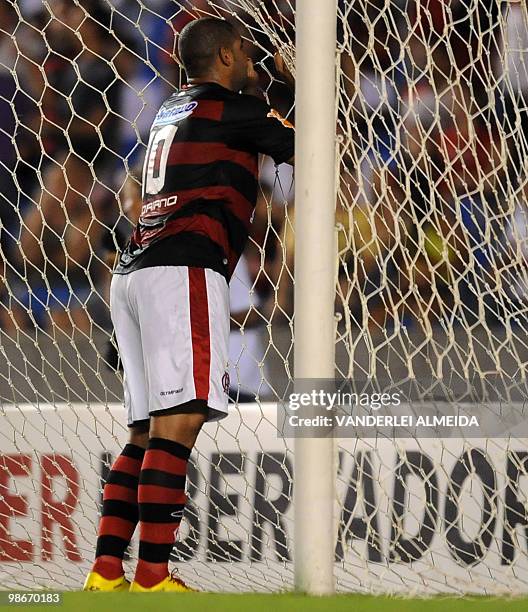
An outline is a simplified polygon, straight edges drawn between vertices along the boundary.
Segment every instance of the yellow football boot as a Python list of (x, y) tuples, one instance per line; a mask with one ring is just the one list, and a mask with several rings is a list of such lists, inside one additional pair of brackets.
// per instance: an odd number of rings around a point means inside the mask
[(134, 581), (130, 586), (130, 592), (181, 592), (179, 593), (188, 592), (197, 592), (197, 590), (186, 585), (181, 579), (174, 575), (168, 576), (160, 582), (149, 588), (143, 587), (138, 583)]
[(92, 571), (88, 575), (83, 587), (83, 591), (94, 591), (109, 592), (128, 591), (130, 588), (130, 584), (124, 576), (112, 580), (106, 579), (96, 572)]

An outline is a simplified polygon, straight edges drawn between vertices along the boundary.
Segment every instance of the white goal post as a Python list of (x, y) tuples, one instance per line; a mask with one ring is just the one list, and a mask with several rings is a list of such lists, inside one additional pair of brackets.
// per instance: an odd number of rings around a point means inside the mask
[[(296, 8), (296, 117), (295, 168), (296, 193), (295, 256), (295, 318), (294, 373), (296, 379), (333, 379), (335, 366), (334, 291), (336, 279), (335, 210), (336, 184), (336, 156), (335, 133), (336, 109), (336, 42), (337, 0), (298, 0)], [(333, 436), (309, 438), (297, 437), (295, 441), (294, 540), (295, 586), (298, 591), (321, 595), (333, 593), (335, 472), (337, 468)]]

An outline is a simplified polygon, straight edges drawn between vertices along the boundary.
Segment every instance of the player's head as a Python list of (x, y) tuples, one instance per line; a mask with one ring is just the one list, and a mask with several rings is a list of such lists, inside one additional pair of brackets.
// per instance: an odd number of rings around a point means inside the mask
[(248, 56), (244, 48), (243, 40), (234, 25), (223, 19), (212, 17), (207, 17), (192, 21), (183, 28), (178, 39), (178, 50), (179, 56), (189, 79), (203, 79), (219, 73), (221, 77), (229, 82), (231, 88), (238, 91), (246, 86), (248, 78)]

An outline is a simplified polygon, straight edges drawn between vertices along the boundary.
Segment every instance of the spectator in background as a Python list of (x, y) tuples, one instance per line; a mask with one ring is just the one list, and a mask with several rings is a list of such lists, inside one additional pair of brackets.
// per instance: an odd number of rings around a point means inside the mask
[(493, 192), (501, 169), (502, 154), (500, 141), (495, 133), (474, 113), (474, 102), (468, 89), (454, 86), (449, 113), (444, 114), (438, 134), (438, 145), (443, 169), (438, 186), (439, 191), (447, 201), (459, 200), (461, 204), (462, 219), (471, 237), (471, 246), (480, 262), (484, 265), (486, 259), (484, 239), (485, 226), (491, 215), (486, 211), (488, 195)]
[(157, 59), (159, 69), (164, 81), (165, 98), (176, 88), (182, 84), (183, 73), (180, 64), (177, 59), (177, 38), (182, 29), (193, 20), (211, 13), (207, 0), (185, 0), (176, 4), (168, 2), (161, 13), (165, 19), (157, 22), (156, 32), (154, 40), (161, 41), (161, 46), (154, 50), (154, 55)]
[(526, 12), (526, 4), (522, 2), (509, 2), (506, 11), (506, 18), (503, 38), (502, 53), (497, 59), (495, 72), (503, 71), (500, 95), (503, 99), (504, 109), (503, 127), (509, 148), (509, 174), (514, 182), (518, 182), (521, 177), (517, 176), (524, 166), (521, 149), (528, 150), (528, 16)]
[(231, 399), (239, 403), (254, 402), (256, 398), (262, 399), (269, 391), (267, 380), (267, 370), (264, 360), (265, 352), (260, 335), (259, 328), (267, 323), (266, 315), (262, 310), (262, 303), (256, 290), (254, 281), (250, 277), (246, 256), (242, 254), (229, 285), (230, 304), (231, 314), (231, 330), (229, 338), (229, 371), (230, 383), (229, 394)]
[(470, 90), (463, 86), (462, 80), (461, 85), (452, 87), (453, 95), (449, 111), (443, 116), (438, 137), (438, 145), (442, 161), (442, 172), (437, 189), (441, 197), (456, 213), (455, 219), (462, 227), (468, 254), (468, 269), (460, 284), (465, 313), (468, 322), (474, 321), (483, 306), (486, 311), (486, 318), (490, 323), (496, 320), (498, 313), (494, 295), (495, 287), (494, 277), (496, 237), (493, 227), (498, 217), (500, 206), (497, 197), (503, 177), (506, 156), (500, 134), (484, 118), (478, 111)]
[(342, 16), (338, 23), (338, 37), (341, 54), (341, 85), (340, 116), (339, 121), (343, 130), (350, 124), (353, 142), (349, 144), (359, 151), (358, 158), (371, 147), (376, 157), (386, 159), (393, 146), (396, 124), (396, 110), (398, 95), (396, 87), (395, 69), (397, 62), (398, 41), (393, 8), (383, 0), (374, 0), (368, 3), (347, 3), (342, 0), (340, 4), (340, 12)]
[[(246, 259), (250, 272), (250, 276), (256, 280), (256, 287), (261, 301), (267, 302), (276, 298), (275, 293), (277, 289), (282, 296), (277, 299), (280, 304), (285, 297), (285, 303), (290, 302), (290, 298), (286, 298), (287, 288), (288, 282), (279, 288), (280, 282), (281, 269), (286, 263), (283, 259), (289, 257), (284, 249), (285, 245), (281, 238), (281, 231), (288, 222), (288, 215), (293, 209), (294, 200), (293, 183), (293, 168), (289, 165), (285, 171), (283, 165), (276, 167), (270, 158), (264, 157), (261, 161), (261, 168), (260, 173), (261, 185), (256, 208), (254, 214), (250, 237), (245, 253)], [(288, 274), (285, 269), (283, 275), (285, 278)]]
[(24, 199), (24, 190), (30, 190), (34, 177), (34, 167), (38, 166), (39, 147), (35, 139), (30, 137), (31, 131), (38, 129), (38, 119), (35, 106), (31, 98), (31, 64), (20, 52), (13, 38), (14, 32), (21, 33), (27, 46), (32, 31), (24, 24), (18, 24), (18, 16), (12, 4), (4, 0), (0, 0), (0, 186), (0, 251), (2, 258), (0, 270), (0, 327), (4, 330), (11, 330), (15, 323), (10, 307), (14, 297), (11, 286), (13, 262), (12, 252), (18, 237), (19, 217)]
[(5, 0), (0, 0), (0, 115), (1, 119), (0, 138), (0, 215), (2, 230), (0, 236), (1, 246), (4, 253), (9, 244), (8, 235), (16, 219), (16, 210), (19, 199), (15, 178), (17, 152), (13, 144), (20, 131), (17, 127), (17, 118), (25, 118), (24, 97), (17, 89), (16, 81), (13, 75), (16, 66), (17, 54), (16, 47), (11, 37), (17, 25), (17, 16), (11, 5)]
[(521, 204), (517, 207), (508, 232), (511, 247), (501, 262), (505, 265), (499, 270), (504, 282), (504, 287), (510, 301), (505, 307), (503, 313), (505, 320), (509, 320), (525, 329), (528, 318), (528, 204), (525, 195)]
[(17, 15), (9, 3), (5, 0), (0, 0), (0, 115), (2, 119), (2, 127), (0, 131), (0, 176), (2, 187), (2, 197), (12, 205), (16, 198), (16, 188), (14, 184), (13, 177), (16, 159), (16, 152), (11, 141), (16, 137), (16, 124), (17, 116), (23, 116), (24, 112), (19, 108), (20, 96), (17, 96), (17, 88), (13, 73), (16, 65), (17, 53), (16, 47), (11, 37), (17, 25)]
[[(55, 41), (71, 38), (76, 54), (73, 61), (68, 63), (68, 68), (59, 75), (57, 87), (61, 94), (58, 98), (60, 127), (67, 132), (61, 148), (67, 154), (67, 163), (71, 160), (93, 164), (96, 168), (107, 167), (116, 162), (119, 145), (114, 136), (120, 123), (119, 103), (122, 84), (129, 76), (133, 59), (129, 50), (133, 46), (130, 40), (121, 33), (111, 33), (111, 12), (98, 0), (84, 2), (82, 8), (69, 0), (58, 0), (53, 5), (54, 18), (51, 22), (56, 30), (52, 34)], [(80, 162), (72, 171), (83, 172), (83, 166)]]
[(365, 200), (362, 195), (360, 173), (352, 164), (341, 174), (340, 191), (336, 213), (339, 266), (339, 285), (336, 308), (355, 325), (372, 327), (391, 327), (402, 309), (401, 288), (398, 284), (399, 259), (400, 254), (396, 239), (397, 234), (405, 236), (407, 227), (395, 227), (403, 222), (403, 217), (400, 213), (401, 200), (397, 197), (398, 193), (391, 189), (388, 180), (388, 166), (384, 164), (373, 168), (371, 199)]
[(60, 55), (62, 50), (75, 48), (75, 59), (49, 77), (53, 85), (46, 80), (42, 85), (42, 100), (54, 89), (49, 103), (44, 105), (43, 116), (44, 129), (53, 142), (53, 156), (42, 174), (42, 186), (25, 212), (22, 224), (18, 257), (18, 269), (26, 281), (18, 290), (16, 298), (38, 326), (48, 330), (52, 324), (69, 335), (76, 329), (88, 334), (91, 324), (85, 306), (101, 267), (95, 256), (103, 231), (101, 203), (97, 196), (101, 168), (111, 167), (116, 161), (119, 144), (114, 137), (119, 121), (119, 99), (120, 79), (126, 78), (130, 55), (116, 36), (108, 31), (110, 14), (98, 1), (85, 2), (82, 8), (69, 0), (59, 0), (52, 5), (53, 17), (44, 34), (49, 45)]
[(452, 0), (448, 4), (449, 10), (444, 9), (445, 17), (450, 16), (447, 25), (448, 41), (462, 86), (470, 88), (475, 104), (475, 113), (483, 118), (490, 115), (489, 107), (493, 108), (495, 101), (492, 94), (498, 81), (498, 76), (496, 72), (496, 58), (500, 49), (501, 20), (500, 16), (503, 3), (495, 0), (488, 1), (478, 0)]
[[(16, 60), (16, 48), (11, 38), (13, 32), (16, 26), (16, 14), (6, 0), (0, 0), (0, 116), (2, 120), (0, 131), (0, 183), (2, 187), (0, 194), (0, 211), (1, 231), (0, 236), (1, 254), (5, 253), (9, 246), (9, 235), (16, 220), (16, 209), (18, 197), (14, 176), (16, 161), (16, 151), (12, 143), (16, 134), (16, 116), (20, 111), (15, 105), (15, 113), (12, 105), (16, 95), (16, 83), (12, 75)], [(3, 258), (1, 263), (0, 274), (2, 281), (0, 285), (0, 295), (2, 295), (4, 308), (0, 308), (0, 324), (3, 329), (10, 325), (8, 307), (8, 299), (9, 286), (6, 282), (7, 270), (7, 261)]]
[(524, 161), (524, 166), (520, 174), (520, 184), (513, 197), (508, 203), (508, 208), (504, 210), (503, 227), (506, 231), (501, 235), (502, 241), (496, 258), (497, 272), (501, 280), (501, 284), (507, 297), (503, 302), (502, 315), (505, 321), (526, 329), (528, 317), (528, 162)]
[(468, 262), (466, 242), (461, 224), (457, 220), (454, 210), (444, 201), (440, 199), (437, 207), (433, 208), (426, 221), (417, 228), (416, 248), (413, 253), (413, 260), (408, 269), (410, 277), (413, 281), (413, 293), (407, 301), (407, 308), (416, 320), (420, 321), (422, 326), (427, 327), (424, 322), (436, 323), (441, 320), (448, 321), (452, 316), (455, 303), (454, 298), (458, 283), (464, 276)]

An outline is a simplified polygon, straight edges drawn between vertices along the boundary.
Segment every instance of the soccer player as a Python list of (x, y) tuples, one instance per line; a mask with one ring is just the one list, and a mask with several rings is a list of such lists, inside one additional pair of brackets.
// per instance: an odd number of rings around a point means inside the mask
[(190, 591), (182, 581), (169, 575), (168, 562), (184, 508), (187, 461), (203, 423), (227, 416), (229, 379), (227, 369), (229, 328), (229, 281), (246, 242), (257, 197), (258, 153), (270, 154), (277, 164), (294, 161), (294, 132), (280, 116), (258, 97), (241, 93), (255, 84), (256, 74), (241, 37), (233, 25), (217, 17), (194, 20), (181, 31), (178, 42), (179, 55), (187, 74), (188, 84), (165, 101), (153, 122), (143, 170), (143, 204), (138, 224), (113, 273), (110, 301), (111, 313), (124, 371), (124, 398), (130, 432), (129, 441), (111, 469), (105, 488), (94, 565), (85, 582), (85, 590), (128, 590), (122, 564), (124, 553), (139, 521), (139, 559), (130, 591)]

